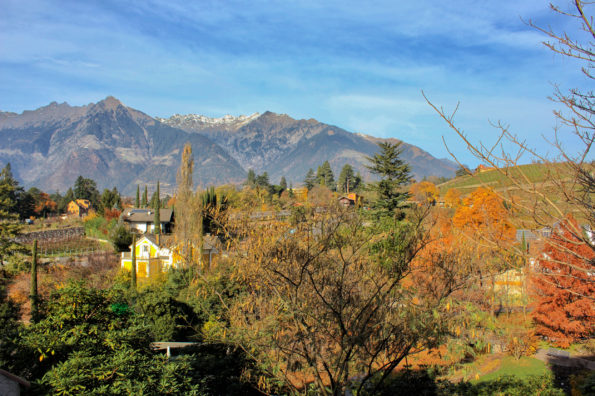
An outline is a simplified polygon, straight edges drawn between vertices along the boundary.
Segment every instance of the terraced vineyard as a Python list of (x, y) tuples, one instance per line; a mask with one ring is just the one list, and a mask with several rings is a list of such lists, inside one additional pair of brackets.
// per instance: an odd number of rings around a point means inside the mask
[(536, 164), (522, 165), (515, 167), (498, 170), (489, 170), (466, 176), (458, 177), (441, 184), (438, 187), (442, 195), (449, 189), (455, 188), (459, 189), (465, 194), (481, 186), (487, 186), (497, 190), (507, 188), (514, 187), (513, 179), (525, 184), (540, 184), (547, 183), (553, 176), (557, 179), (563, 179), (568, 178), (568, 173), (567, 165), (560, 163), (555, 165), (547, 164)]

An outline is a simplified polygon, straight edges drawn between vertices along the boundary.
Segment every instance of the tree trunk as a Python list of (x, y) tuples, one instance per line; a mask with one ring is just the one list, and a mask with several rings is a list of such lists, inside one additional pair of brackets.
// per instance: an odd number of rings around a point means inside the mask
[(38, 241), (34, 239), (32, 254), (31, 277), (30, 293), (31, 309), (31, 321), (33, 322), (37, 321), (38, 317), (38, 298), (37, 275), (37, 247)]

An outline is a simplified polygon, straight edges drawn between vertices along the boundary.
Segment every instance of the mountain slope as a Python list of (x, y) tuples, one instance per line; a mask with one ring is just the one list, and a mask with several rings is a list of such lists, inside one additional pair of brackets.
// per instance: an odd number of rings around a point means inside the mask
[(242, 167), (214, 142), (201, 135), (188, 133), (164, 124), (141, 112), (127, 107), (111, 96), (95, 104), (78, 107), (54, 103), (33, 111), (26, 111), (21, 114), (0, 113), (0, 165), (10, 161), (16, 176), (27, 186), (36, 186), (45, 190), (64, 190), (71, 186), (79, 175), (96, 180), (100, 187), (116, 187), (126, 193), (132, 193), (136, 188), (136, 184), (154, 184), (159, 178), (165, 191), (173, 190), (183, 146), (187, 141), (192, 144), (195, 163), (194, 179), (196, 184), (216, 184), (223, 180), (227, 182), (240, 182), (244, 177), (245, 173)]
[[(229, 116), (222, 122), (197, 115), (175, 116), (160, 121), (172, 126), (209, 137), (221, 146), (246, 169), (254, 169), (256, 173), (268, 172), (271, 181), (276, 182), (283, 176), (295, 183), (301, 182), (309, 168), (315, 169), (328, 159), (337, 176), (344, 164), (349, 163), (366, 178), (372, 177), (366, 167), (366, 156), (372, 156), (378, 149), (378, 142), (386, 140), (349, 132), (337, 127), (321, 123), (313, 119), (305, 120), (296, 120), (286, 115), (267, 112), (261, 115), (256, 114), (236, 120)], [(451, 161), (437, 159), (419, 148), (403, 142), (402, 158), (411, 164), (413, 176), (418, 180), (426, 176), (453, 176), (457, 166)], [(395, 143), (397, 139), (387, 139)]]

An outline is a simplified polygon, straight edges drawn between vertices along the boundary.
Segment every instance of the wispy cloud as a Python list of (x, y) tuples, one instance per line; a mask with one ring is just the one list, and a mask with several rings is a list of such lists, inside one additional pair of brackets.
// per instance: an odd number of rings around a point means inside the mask
[(502, 118), (519, 127), (519, 132), (536, 141), (552, 120), (542, 113), (552, 105), (546, 100), (552, 80), (567, 86), (581, 85), (580, 74), (572, 62), (559, 60), (539, 44), (543, 37), (519, 19), (531, 19), (561, 30), (573, 29), (567, 20), (553, 17), (542, 0), (481, 2), (467, 0), (402, 2), (390, 1), (270, 1), (208, 0), (197, 2), (162, 0), (124, 2), (112, 0), (85, 1), (5, 0), (0, 21), (0, 109), (18, 111), (57, 100), (82, 105), (113, 94), (130, 105), (153, 115), (166, 116), (174, 113), (199, 112), (212, 116), (270, 110), (298, 117), (314, 117), (358, 132), (400, 137), (439, 155), (445, 152), (439, 143), (444, 127), (425, 103), (419, 92), (423, 89), (440, 103), (450, 106), (461, 100), (464, 106), (459, 118), (467, 130), (479, 136), (491, 136), (488, 118)]

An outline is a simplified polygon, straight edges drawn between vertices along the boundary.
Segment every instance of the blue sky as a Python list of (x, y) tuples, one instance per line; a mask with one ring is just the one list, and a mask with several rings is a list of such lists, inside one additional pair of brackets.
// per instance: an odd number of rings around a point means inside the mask
[[(489, 141), (497, 134), (490, 121), (502, 121), (541, 152), (553, 151), (541, 136), (551, 137), (556, 121), (552, 114), (555, 104), (548, 100), (555, 82), (563, 89), (586, 86), (577, 64), (554, 54), (540, 44), (545, 36), (523, 23), (521, 18), (562, 31), (575, 32), (574, 22), (550, 12), (546, 1), (424, 1), (291, 1), (110, 1), (56, 1), (2, 0), (0, 18), (0, 110), (18, 112), (39, 107), (54, 101), (80, 105), (98, 101), (110, 95), (152, 116), (167, 117), (175, 113), (195, 113), (213, 116), (249, 114), (268, 110), (298, 118), (313, 118), (353, 131), (384, 137), (397, 137), (422, 148), (439, 157), (448, 157), (441, 136), (465, 164), (476, 165), (460, 140), (453, 135), (422, 98), (421, 89), (437, 104), (451, 110), (460, 102), (456, 123), (475, 140)], [(572, 151), (574, 143), (566, 141)]]

